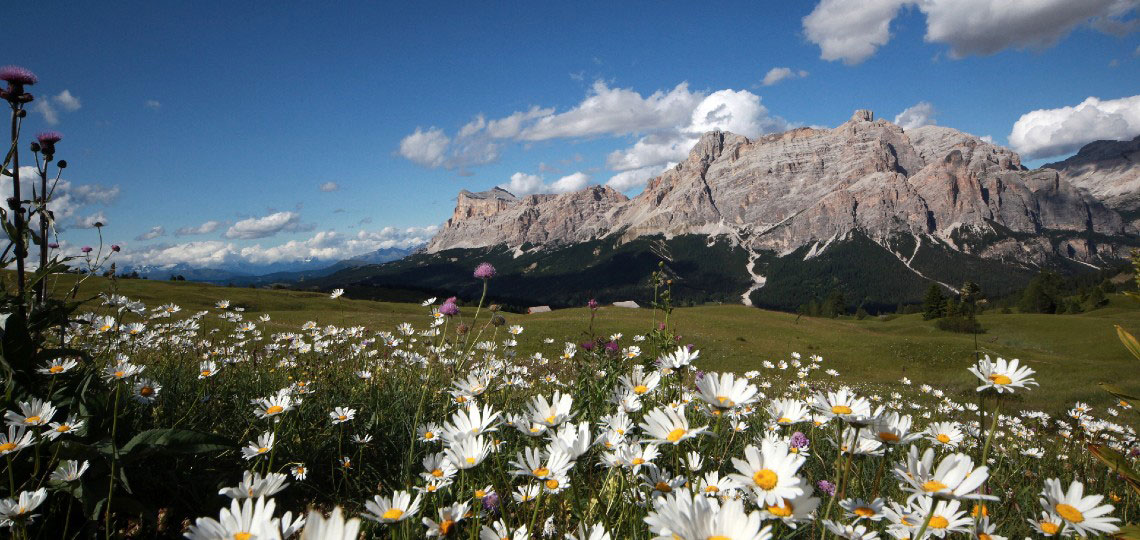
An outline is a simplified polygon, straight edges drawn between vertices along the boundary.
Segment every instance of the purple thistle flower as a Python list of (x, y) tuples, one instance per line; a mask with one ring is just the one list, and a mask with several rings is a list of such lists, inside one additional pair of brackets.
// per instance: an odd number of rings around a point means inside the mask
[(453, 316), (458, 315), (459, 309), (456, 303), (449, 299), (440, 306), (439, 312), (447, 316)]
[(44, 146), (53, 145), (61, 140), (63, 136), (58, 132), (53, 130), (39, 133), (37, 136), (37, 141)]
[(619, 349), (619, 345), (614, 341), (609, 341), (605, 346), (605, 350), (608, 352), (617, 352)]
[(88, 246), (84, 246), (81, 248), (81, 252), (85, 253), (90, 253), (93, 249), (92, 247)]
[(807, 447), (809, 444), (809, 439), (801, 432), (798, 431), (793, 433), (791, 437), (790, 436), (789, 447), (797, 449)]
[(834, 484), (826, 480), (822, 480), (817, 483), (819, 490), (825, 493), (830, 496), (834, 496), (836, 488)]
[(592, 341), (587, 341), (580, 344), (580, 348), (581, 348), (586, 351), (591, 351), (595, 348), (595, 343)]
[(121, 249), (119, 245), (112, 244), (111, 249), (114, 252), (119, 252)]
[(705, 374), (702, 370), (697, 370), (695, 373), (695, 381), (699, 381), (702, 380)]
[(495, 491), (484, 496), (481, 502), (484, 510), (492, 514), (496, 513), (498, 511), (499, 503), (499, 496)]
[(34, 73), (27, 69), (20, 66), (11, 65), (0, 68), (0, 80), (3, 80), (14, 86), (34, 85), (38, 82), (38, 78)]
[(496, 272), (494, 266), (487, 262), (483, 262), (478, 265), (473, 274), (476, 279), (489, 279), (495, 276)]
[(55, 242), (50, 242), (48, 245), (49, 248), (53, 249), (57, 249), (59, 248), (59, 244)]
[(590, 299), (587, 303), (587, 307), (592, 310), (597, 310), (599, 305), (596, 299)]

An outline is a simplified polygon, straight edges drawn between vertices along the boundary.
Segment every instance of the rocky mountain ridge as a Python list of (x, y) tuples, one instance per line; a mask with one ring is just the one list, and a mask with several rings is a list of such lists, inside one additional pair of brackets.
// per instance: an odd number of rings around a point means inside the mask
[(773, 252), (782, 257), (808, 245), (807, 257), (816, 256), (832, 243), (859, 232), (907, 263), (925, 243), (988, 259), (1040, 265), (1057, 256), (1095, 266), (1123, 258), (1129, 243), (1112, 240), (1135, 237), (1137, 230), (1096, 196), (1128, 189), (1095, 184), (1108, 171), (1130, 183), (1129, 170), (1121, 164), (1103, 167), (1097, 157), (1106, 154), (1126, 161), (1136, 154), (1109, 149), (1078, 153), (1067, 166), (1027, 170), (1015, 152), (950, 128), (930, 126), (907, 130), (859, 109), (850, 120), (833, 129), (802, 128), (752, 139), (719, 131), (705, 133), (683, 162), (650, 180), (646, 189), (632, 200), (608, 187), (595, 186), (573, 193), (516, 197), (499, 188), (483, 193), (460, 192), (454, 214), (427, 246), (427, 252), (504, 245), (520, 250), (572, 244), (615, 236), (624, 242), (644, 236), (693, 234), (725, 237), (754, 254)]

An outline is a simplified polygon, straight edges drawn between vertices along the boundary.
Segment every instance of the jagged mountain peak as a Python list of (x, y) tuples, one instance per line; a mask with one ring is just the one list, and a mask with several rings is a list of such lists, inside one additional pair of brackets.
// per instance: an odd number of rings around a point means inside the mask
[(1016, 152), (951, 128), (928, 126), (907, 130), (885, 119), (876, 119), (870, 110), (857, 110), (848, 121), (832, 129), (800, 128), (752, 139), (725, 131), (704, 132), (683, 161), (648, 182), (644, 191), (631, 199), (607, 187), (595, 186), (573, 193), (516, 197), (503, 190), (478, 193), (461, 192), (454, 215), (429, 245), (428, 252), (457, 247), (565, 245), (618, 234), (623, 242), (647, 235), (728, 235), (751, 251), (787, 254), (807, 245), (816, 251), (856, 231), (886, 247), (900, 235), (919, 238), (987, 258), (1015, 257), (1031, 263), (1059, 256), (1094, 264), (1121, 256), (1121, 247), (1089, 240), (1090, 235), (1108, 237), (1130, 234), (1119, 215), (1094, 198), (1074, 188), (1063, 175), (1051, 169), (1026, 171)]

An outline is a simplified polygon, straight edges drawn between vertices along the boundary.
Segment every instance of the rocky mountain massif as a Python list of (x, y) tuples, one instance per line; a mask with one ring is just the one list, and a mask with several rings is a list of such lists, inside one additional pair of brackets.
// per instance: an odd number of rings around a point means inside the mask
[(648, 273), (658, 260), (665, 261), (682, 292), (678, 297), (696, 302), (715, 300), (788, 308), (837, 289), (854, 305), (885, 306), (916, 300), (931, 281), (952, 288), (970, 278), (995, 294), (1011, 290), (1043, 268), (1071, 272), (1120, 264), (1132, 246), (1140, 245), (1135, 212), (1140, 205), (1140, 167), (1136, 164), (1140, 140), (1091, 143), (1070, 159), (1034, 170), (1024, 168), (1017, 153), (956, 130), (932, 125), (907, 131), (862, 109), (835, 129), (801, 128), (753, 139), (725, 132), (706, 132), (685, 160), (651, 181), (634, 199), (600, 185), (572, 193), (518, 197), (498, 188), (482, 193), (460, 192), (454, 214), (423, 252), (389, 265), (363, 267), (330, 276), (329, 281), (365, 293), (391, 287), (466, 292), (460, 269), (483, 257), (497, 260), (519, 303), (571, 304), (591, 295), (648, 299)]

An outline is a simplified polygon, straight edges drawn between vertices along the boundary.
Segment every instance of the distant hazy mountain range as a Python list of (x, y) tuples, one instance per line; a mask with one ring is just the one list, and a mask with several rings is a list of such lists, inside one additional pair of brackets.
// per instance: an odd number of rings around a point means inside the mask
[(238, 263), (215, 268), (198, 268), (182, 263), (173, 265), (155, 266), (133, 266), (124, 268), (123, 273), (138, 272), (141, 278), (166, 280), (173, 276), (181, 276), (188, 280), (222, 284), (249, 285), (266, 285), (275, 283), (300, 285), (309, 279), (328, 275), (341, 270), (358, 266), (383, 263), (400, 259), (411, 254), (424, 246), (412, 246), (407, 248), (385, 248), (345, 260), (338, 261), (314, 259), (259, 265), (244, 263)]
[(1094, 142), (1067, 160), (1029, 171), (1014, 151), (947, 127), (929, 126), (908, 130), (861, 110), (835, 129), (801, 128), (753, 139), (725, 132), (707, 132), (682, 162), (650, 181), (645, 191), (632, 199), (607, 187), (595, 186), (573, 193), (519, 197), (499, 188), (480, 193), (460, 191), (454, 214), (423, 251), (387, 264), (355, 265), (322, 275), (309, 275), (302, 286), (315, 289), (345, 288), (350, 295), (379, 298), (445, 294), (476, 298), (482, 286), (470, 276), (477, 261), (488, 260), (500, 269), (493, 290), (496, 300), (521, 305), (580, 305), (588, 299), (645, 301), (653, 295), (648, 276), (663, 261), (675, 284), (675, 296), (681, 303), (719, 301), (788, 309), (838, 289), (852, 306), (883, 307), (919, 300), (931, 282), (952, 289), (971, 279), (992, 295), (1013, 291), (1042, 269), (1073, 273), (1119, 265), (1140, 242), (1137, 226), (1140, 222), (1140, 140)]

